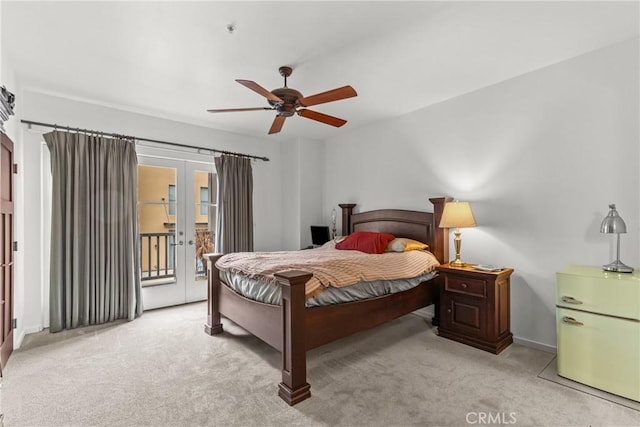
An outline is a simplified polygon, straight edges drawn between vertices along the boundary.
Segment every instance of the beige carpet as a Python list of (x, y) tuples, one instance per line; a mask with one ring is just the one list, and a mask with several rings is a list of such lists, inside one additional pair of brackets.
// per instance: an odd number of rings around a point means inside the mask
[(137, 321), (52, 334), (45, 332), (26, 337), (23, 347), (11, 356), (0, 392), (0, 407), (6, 426), (31, 425), (187, 426), (204, 425), (227, 426), (313, 426), (332, 425), (355, 426), (451, 426), (508, 424), (522, 426), (640, 426), (639, 411), (537, 377), (555, 356), (514, 344), (497, 356), (442, 338), (418, 316), (409, 315), (378, 328), (312, 351), (308, 354), (308, 377), (313, 397), (291, 408), (277, 397), (276, 386), (280, 379), (280, 354), (226, 321), (224, 335), (213, 337), (204, 335), (205, 303), (184, 306), (147, 312)]

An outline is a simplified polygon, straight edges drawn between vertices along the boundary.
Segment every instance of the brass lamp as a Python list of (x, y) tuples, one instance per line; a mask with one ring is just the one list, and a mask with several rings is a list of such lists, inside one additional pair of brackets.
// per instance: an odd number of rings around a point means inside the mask
[(455, 245), (456, 257), (454, 261), (450, 262), (450, 265), (458, 267), (463, 267), (466, 263), (460, 259), (461, 245), (461, 235), (460, 228), (477, 226), (469, 203), (467, 202), (454, 201), (454, 202), (446, 202), (439, 226), (441, 228), (455, 228), (455, 232), (454, 245)]
[(620, 260), (619, 254), (620, 250), (620, 233), (626, 233), (626, 225), (625, 223), (616, 210), (615, 204), (609, 204), (610, 209), (607, 215), (603, 220), (601, 224), (600, 231), (601, 233), (612, 234), (617, 234), (617, 241), (616, 260), (606, 265), (603, 265), (603, 269), (607, 271), (626, 273), (633, 273), (633, 268), (625, 265)]

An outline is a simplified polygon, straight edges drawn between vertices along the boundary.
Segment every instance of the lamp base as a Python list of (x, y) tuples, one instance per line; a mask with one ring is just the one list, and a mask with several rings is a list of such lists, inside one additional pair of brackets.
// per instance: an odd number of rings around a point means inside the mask
[(628, 266), (624, 264), (621, 261), (617, 260), (605, 265), (602, 266), (603, 270), (607, 271), (623, 273), (631, 273), (635, 270), (633, 268)]
[(449, 264), (454, 267), (463, 267), (467, 265), (468, 264), (462, 261), (458, 258), (453, 261), (452, 260)]

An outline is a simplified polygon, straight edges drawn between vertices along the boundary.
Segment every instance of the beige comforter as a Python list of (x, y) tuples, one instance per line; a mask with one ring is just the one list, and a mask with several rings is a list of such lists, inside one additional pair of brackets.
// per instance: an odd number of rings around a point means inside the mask
[(233, 253), (222, 256), (215, 265), (220, 269), (277, 284), (274, 274), (289, 270), (302, 270), (310, 272), (314, 275), (306, 284), (305, 292), (307, 299), (316, 296), (326, 287), (344, 287), (360, 282), (379, 280), (390, 280), (412, 278), (431, 271), (439, 264), (434, 255), (426, 251), (391, 252), (378, 255), (374, 255), (352, 250), (336, 250), (334, 241), (316, 249), (295, 251)]

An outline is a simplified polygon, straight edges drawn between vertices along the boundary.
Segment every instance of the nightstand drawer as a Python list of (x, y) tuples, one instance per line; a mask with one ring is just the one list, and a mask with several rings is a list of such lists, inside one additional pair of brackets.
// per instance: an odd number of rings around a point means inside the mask
[(445, 279), (445, 291), (471, 296), (486, 298), (486, 280), (461, 276), (462, 275), (453, 276), (447, 275)]

